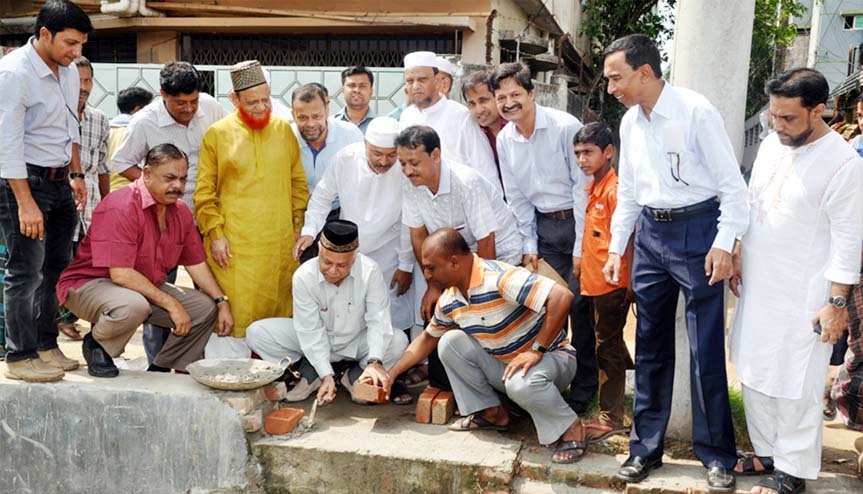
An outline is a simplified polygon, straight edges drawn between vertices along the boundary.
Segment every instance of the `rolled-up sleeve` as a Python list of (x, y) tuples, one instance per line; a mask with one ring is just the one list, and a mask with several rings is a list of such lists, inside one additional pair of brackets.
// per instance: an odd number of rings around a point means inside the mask
[(0, 73), (0, 90), (4, 96), (0, 100), (0, 150), (0, 177), (8, 179), (22, 179), (27, 177), (27, 173), (23, 146), (25, 113), (26, 109), (25, 102), (27, 95), (27, 86), (22, 79), (14, 72), (5, 71)]

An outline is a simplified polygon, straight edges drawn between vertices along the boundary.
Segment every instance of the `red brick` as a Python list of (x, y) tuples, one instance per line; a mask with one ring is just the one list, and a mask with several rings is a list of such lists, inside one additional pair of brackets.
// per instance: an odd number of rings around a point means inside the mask
[(293, 408), (281, 408), (267, 416), (264, 427), (265, 432), (268, 434), (278, 435), (290, 433), (294, 430), (300, 420), (304, 416), (305, 410)]
[(445, 424), (453, 417), (455, 406), (455, 400), (452, 392), (444, 391), (440, 391), (432, 401), (431, 412), (431, 423), (439, 425)]
[(287, 392), (286, 386), (284, 382), (276, 382), (268, 385), (264, 387), (264, 392), (267, 399), (271, 401), (280, 401), (285, 399)]
[(259, 387), (258, 389), (247, 391), (233, 391), (221, 393), (221, 399), (230, 405), (238, 414), (243, 415), (248, 414), (257, 408), (262, 403), (266, 402), (266, 395)]
[(416, 410), (415, 414), (416, 422), (421, 423), (431, 423), (432, 402), (441, 390), (431, 387), (427, 387), (420, 395), (417, 400)]
[(370, 383), (362, 382), (357, 382), (354, 387), (353, 399), (374, 403), (384, 403), (386, 400), (386, 392), (384, 388)]
[(262, 410), (258, 409), (250, 413), (245, 415), (241, 417), (242, 426), (245, 432), (250, 433), (259, 431), (262, 427), (263, 423), (263, 414)]

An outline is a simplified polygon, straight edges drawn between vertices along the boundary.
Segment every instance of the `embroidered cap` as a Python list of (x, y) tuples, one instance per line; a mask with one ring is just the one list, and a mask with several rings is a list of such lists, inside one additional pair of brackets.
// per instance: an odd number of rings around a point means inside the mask
[(340, 253), (350, 252), (358, 248), (358, 228), (356, 224), (350, 221), (340, 219), (327, 222), (323, 228), (320, 240), (322, 246), (330, 251)]
[(264, 73), (259, 61), (255, 60), (248, 60), (236, 64), (230, 68), (230, 76), (234, 92), (238, 92), (267, 83)]
[(365, 138), (366, 142), (374, 146), (385, 148), (396, 148), (395, 140), (400, 131), (399, 122), (391, 117), (382, 116), (374, 118), (369, 124), (366, 130)]

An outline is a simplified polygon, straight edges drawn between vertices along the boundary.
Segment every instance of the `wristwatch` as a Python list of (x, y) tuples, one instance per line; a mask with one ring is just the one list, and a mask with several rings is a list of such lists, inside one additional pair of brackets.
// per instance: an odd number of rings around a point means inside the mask
[(537, 351), (543, 354), (547, 352), (547, 348), (541, 345), (540, 345), (538, 341), (534, 341), (531, 347), (532, 350)]
[(846, 297), (837, 295), (838, 296), (831, 296), (829, 299), (829, 303), (834, 307), (838, 309), (842, 309), (847, 307), (847, 301)]
[(82, 178), (80, 179), (85, 179), (85, 177), (84, 173), (78, 172), (70, 172), (69, 174), (69, 178), (71, 179)]
[(370, 366), (375, 364), (379, 364), (383, 367), (383, 363), (381, 359), (377, 358), (371, 358), (367, 360), (367, 366)]
[(228, 296), (224, 295), (213, 299), (214, 303), (217, 305), (221, 303), (229, 300)]

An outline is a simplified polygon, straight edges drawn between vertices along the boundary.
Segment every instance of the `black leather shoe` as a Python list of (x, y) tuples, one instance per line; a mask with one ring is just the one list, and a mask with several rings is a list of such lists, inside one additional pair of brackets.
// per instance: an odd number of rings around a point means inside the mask
[(659, 469), (662, 465), (662, 459), (650, 460), (636, 456), (630, 456), (621, 466), (617, 473), (617, 477), (629, 483), (636, 483), (640, 482), (646, 478), (652, 470)]
[(101, 378), (106, 378), (117, 377), (119, 374), (119, 370), (114, 363), (113, 360), (98, 343), (97, 344), (88, 333), (89, 341), (86, 337), (82, 347), (83, 355), (87, 365), (89, 375)]
[(733, 471), (722, 466), (713, 466), (707, 469), (707, 481), (709, 490), (715, 492), (731, 492), (735, 490), (736, 484), (736, 478)]

